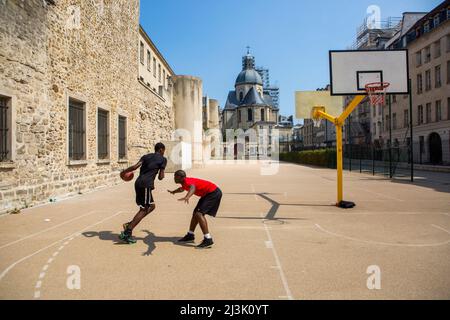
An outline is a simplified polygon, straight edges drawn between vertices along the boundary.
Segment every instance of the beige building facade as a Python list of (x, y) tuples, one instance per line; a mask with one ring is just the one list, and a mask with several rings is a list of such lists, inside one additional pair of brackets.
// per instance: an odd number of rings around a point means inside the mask
[[(450, 1), (445, 1), (414, 24), (409, 31), (392, 44), (391, 47), (406, 47), (409, 52), (409, 67), (412, 86), (412, 112), (414, 161), (417, 163), (450, 165)], [(387, 107), (384, 108), (384, 120), (382, 124), (382, 132), (383, 140), (389, 141), (389, 125), (392, 124), (392, 142), (393, 146), (405, 144), (409, 144), (410, 139), (409, 128), (409, 96), (405, 95), (392, 96), (392, 121), (389, 121), (389, 113)]]

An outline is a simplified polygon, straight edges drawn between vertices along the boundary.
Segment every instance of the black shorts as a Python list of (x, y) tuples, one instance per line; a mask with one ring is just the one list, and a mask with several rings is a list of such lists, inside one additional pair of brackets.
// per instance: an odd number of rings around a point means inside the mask
[(146, 208), (150, 207), (150, 205), (154, 203), (154, 200), (152, 194), (152, 188), (147, 188), (135, 186), (136, 198), (136, 204), (142, 208)]
[(196, 206), (193, 213), (198, 212), (199, 212), (203, 214), (203, 215), (207, 214), (211, 216), (215, 217), (219, 208), (222, 196), (222, 192), (218, 187), (216, 190), (201, 197)]

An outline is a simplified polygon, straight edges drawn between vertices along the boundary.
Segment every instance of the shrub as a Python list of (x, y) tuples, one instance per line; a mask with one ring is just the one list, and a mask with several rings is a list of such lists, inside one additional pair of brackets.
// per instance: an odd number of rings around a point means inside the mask
[(319, 149), (317, 150), (312, 150), (296, 152), (280, 153), (280, 160), (283, 161), (301, 164), (318, 166), (323, 167), (332, 168), (336, 168), (336, 149)]

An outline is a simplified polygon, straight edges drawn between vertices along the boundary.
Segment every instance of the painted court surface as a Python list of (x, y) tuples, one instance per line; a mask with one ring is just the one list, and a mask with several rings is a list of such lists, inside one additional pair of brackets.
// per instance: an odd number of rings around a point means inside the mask
[[(189, 205), (176, 201), (181, 195), (172, 196), (166, 190), (176, 188), (170, 173), (163, 182), (156, 182), (156, 210), (134, 230), (138, 243), (131, 245), (117, 244), (122, 223), (129, 221), (135, 212), (133, 183), (125, 183), (43, 206), (23, 210), (21, 214), (0, 216), (0, 299), (7, 299), (450, 299), (450, 184), (442, 180), (430, 183), (420, 180), (414, 185), (404, 181), (393, 181), (358, 173), (344, 173), (344, 199), (356, 202), (355, 209), (346, 210), (335, 208), (335, 171), (281, 163), (277, 175), (260, 175), (261, 164), (233, 164), (209, 165), (205, 168), (188, 171), (188, 175), (211, 180), (220, 186), (224, 195), (217, 219), (208, 219), (215, 245), (211, 249), (199, 250), (189, 245), (179, 245), (175, 241), (185, 234), (197, 199), (192, 198)], [(369, 290), (367, 286), (367, 268), (376, 265), (381, 270), (381, 290)], [(73, 274), (79, 275), (80, 289), (73, 289)], [(196, 244), (202, 236), (199, 228), (196, 232)]]

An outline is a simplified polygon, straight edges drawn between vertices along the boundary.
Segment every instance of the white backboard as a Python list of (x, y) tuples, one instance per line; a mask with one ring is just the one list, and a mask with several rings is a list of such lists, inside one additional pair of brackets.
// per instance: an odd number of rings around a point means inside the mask
[(330, 62), (330, 73), (331, 95), (349, 95), (366, 94), (365, 87), (366, 83), (379, 82), (386, 82), (391, 83), (387, 89), (388, 94), (409, 94), (408, 85), (409, 74), (408, 63), (408, 50), (335, 50), (329, 52)]
[(344, 98), (337, 96), (331, 96), (329, 91), (296, 91), (295, 94), (296, 118), (299, 119), (311, 119), (311, 112), (313, 107), (325, 107), (325, 112), (333, 116), (337, 117), (342, 113), (344, 104)]

